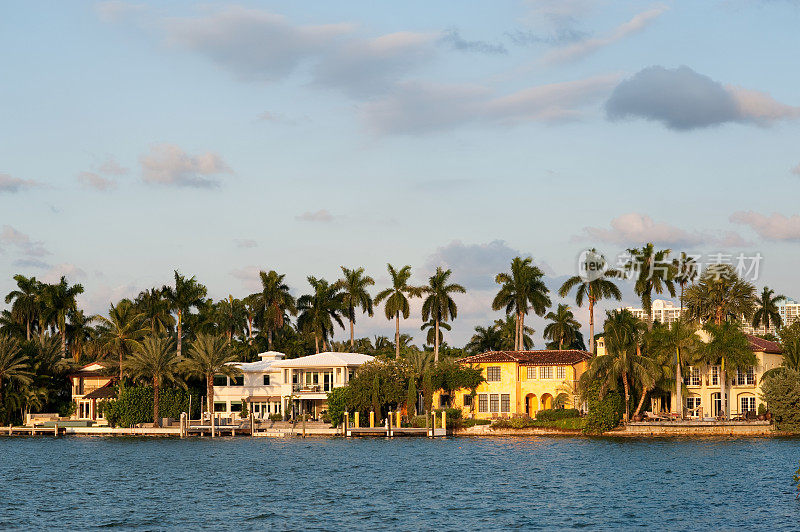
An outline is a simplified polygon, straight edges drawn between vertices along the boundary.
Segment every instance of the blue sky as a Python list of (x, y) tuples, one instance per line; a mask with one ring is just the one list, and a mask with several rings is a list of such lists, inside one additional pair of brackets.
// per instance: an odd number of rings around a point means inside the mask
[[(492, 278), (515, 254), (532, 255), (554, 283), (573, 272), (580, 250), (593, 245), (612, 258), (622, 249), (651, 239), (663, 247), (700, 253), (762, 254), (759, 286), (766, 284), (795, 299), (800, 221), (797, 204), (800, 175), (798, 71), (795, 67), (800, 6), (792, 1), (638, 2), (528, 0), (503, 2), (256, 2), (238, 3), (13, 2), (4, 4), (0, 25), (3, 81), (0, 94), (0, 293), (10, 291), (15, 272), (52, 280), (63, 274), (87, 287), (83, 303), (92, 313), (106, 309), (110, 301), (168, 281), (173, 268), (198, 276), (213, 297), (242, 296), (255, 289), (258, 268), (285, 272), (297, 295), (307, 290), (306, 275), (336, 278), (340, 266), (364, 266), (382, 288), (386, 283), (385, 263), (412, 264), (418, 284), (439, 264), (454, 269), (453, 279), (468, 286), (450, 339), (461, 344), (475, 326), (500, 316), (487, 308), (494, 291)], [(391, 324), (382, 318), (362, 322), (361, 334), (392, 334)], [(403, 329), (421, 339), (418, 318)], [(542, 323), (535, 322), (540, 347)]]

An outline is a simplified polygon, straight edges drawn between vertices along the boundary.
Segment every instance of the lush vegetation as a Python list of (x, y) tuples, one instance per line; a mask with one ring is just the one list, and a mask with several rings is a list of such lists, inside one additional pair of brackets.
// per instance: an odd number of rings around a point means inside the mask
[(768, 377), (763, 379), (761, 386), (762, 392), (762, 399), (767, 403), (775, 421), (776, 429), (800, 433), (800, 372), (794, 369), (782, 368), (782, 370), (773, 373)]
[[(104, 401), (99, 405), (110, 425), (127, 428), (142, 423), (153, 423), (154, 401), (154, 388), (142, 386), (128, 387), (123, 386), (119, 391), (118, 400)], [(191, 413), (195, 416), (199, 416), (200, 404), (199, 397), (193, 393), (190, 401), (190, 391), (179, 388), (171, 388), (160, 391), (160, 416), (177, 419), (182, 412), (190, 412), (190, 402), (192, 409)]]

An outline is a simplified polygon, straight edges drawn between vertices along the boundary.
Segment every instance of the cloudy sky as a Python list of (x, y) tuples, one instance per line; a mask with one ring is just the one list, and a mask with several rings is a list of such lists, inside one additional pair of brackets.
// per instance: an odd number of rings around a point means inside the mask
[[(489, 309), (495, 277), (515, 255), (529, 255), (545, 270), (552, 286), (575, 271), (576, 256), (589, 245), (611, 257), (642, 241), (703, 254), (763, 255), (757, 282), (800, 298), (796, 269), (800, 254), (800, 101), (797, 59), (800, 4), (791, 1), (637, 2), (590, 0), (483, 1), (479, 2), (252, 2), (244, 3), (10, 2), (1, 7), (0, 160), (0, 293), (9, 292), (15, 272), (52, 280), (63, 274), (87, 287), (81, 303), (94, 313), (114, 300), (169, 281), (172, 268), (199, 277), (214, 298), (243, 296), (256, 288), (259, 268), (285, 272), (296, 294), (305, 292), (307, 274), (335, 279), (341, 266), (364, 266), (382, 288), (387, 284), (386, 263), (412, 264), (418, 284), (439, 264), (454, 269), (453, 279), (468, 287), (450, 340), (462, 344), (475, 326), (500, 316)], [(391, 324), (381, 317), (361, 323), (360, 334), (392, 334)], [(420, 338), (418, 318), (403, 328)], [(536, 344), (541, 347), (541, 322), (536, 322)]]

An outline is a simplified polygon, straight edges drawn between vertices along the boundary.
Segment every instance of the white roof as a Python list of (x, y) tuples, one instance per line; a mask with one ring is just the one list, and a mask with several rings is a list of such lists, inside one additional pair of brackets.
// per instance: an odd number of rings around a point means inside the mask
[(280, 360), (285, 358), (285, 354), (281, 352), (275, 351), (266, 351), (268, 352), (259, 353), (257, 356), (263, 360)]
[(322, 367), (358, 366), (362, 364), (374, 360), (373, 356), (356, 353), (330, 352), (324, 352), (318, 354), (287, 360), (278, 361), (274, 363), (274, 367), (289, 368)]

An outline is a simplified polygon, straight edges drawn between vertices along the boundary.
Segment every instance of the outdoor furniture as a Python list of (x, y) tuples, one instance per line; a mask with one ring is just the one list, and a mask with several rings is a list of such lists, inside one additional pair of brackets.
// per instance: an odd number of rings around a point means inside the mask
[(647, 421), (662, 421), (668, 419), (663, 416), (657, 415), (650, 411), (646, 411), (645, 416)]

